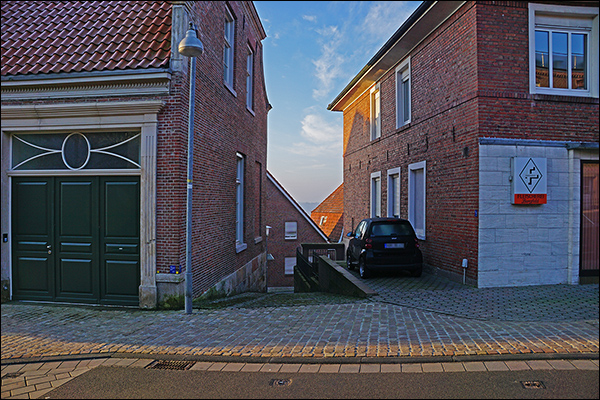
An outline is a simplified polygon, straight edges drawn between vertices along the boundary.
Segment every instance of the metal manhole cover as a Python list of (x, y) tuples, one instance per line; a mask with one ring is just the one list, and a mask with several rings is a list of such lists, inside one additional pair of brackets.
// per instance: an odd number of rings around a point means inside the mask
[(156, 360), (148, 365), (145, 369), (157, 369), (178, 370), (187, 370), (196, 363), (193, 361), (185, 361), (163, 360)]
[(526, 389), (544, 389), (546, 388), (542, 381), (521, 381), (521, 385)]
[(292, 379), (271, 379), (269, 383), (269, 385), (273, 387), (277, 387), (290, 386), (292, 381), (290, 380)]

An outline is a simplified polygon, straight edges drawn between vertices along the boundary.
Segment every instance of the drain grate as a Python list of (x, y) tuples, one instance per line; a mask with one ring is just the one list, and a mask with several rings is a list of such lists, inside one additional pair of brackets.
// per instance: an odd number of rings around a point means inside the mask
[(292, 379), (271, 379), (269, 383), (270, 386), (275, 387), (290, 386), (292, 381), (290, 380)]
[(193, 361), (185, 361), (163, 360), (156, 360), (148, 365), (145, 369), (157, 369), (178, 370), (187, 370), (196, 363)]
[(542, 381), (521, 381), (521, 385), (526, 389), (544, 389), (546, 388)]

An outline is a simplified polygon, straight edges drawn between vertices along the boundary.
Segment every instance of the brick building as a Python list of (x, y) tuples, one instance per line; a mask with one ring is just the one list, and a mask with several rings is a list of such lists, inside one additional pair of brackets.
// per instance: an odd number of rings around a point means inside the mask
[(418, 233), (427, 269), (481, 287), (569, 283), (576, 284), (598, 274), (598, 198), (599, 82), (598, 2), (569, 2), (568, 6), (541, 2), (424, 1), (327, 108), (344, 114), (344, 230), (350, 232), (361, 219), (370, 216), (399, 216), (410, 220)]
[(275, 259), (268, 261), (267, 282), (269, 291), (289, 290), (294, 288), (294, 267), (296, 263), (296, 250), (302, 243), (328, 243), (327, 235), (312, 221), (310, 217), (274, 177), (267, 170), (266, 199), (266, 225), (270, 227), (267, 252)]
[(196, 60), (195, 91), (192, 252), (193, 292), (195, 298), (210, 289), (225, 293), (265, 289), (265, 200), (268, 102), (263, 75), (262, 44), (265, 32), (252, 1), (43, 2), (13, 1), (2, 3), (2, 154), (1, 177), (2, 281), (13, 299), (128, 305), (153, 308), (168, 295), (183, 295), (186, 258), (187, 144), (190, 78), (189, 59), (178, 53), (178, 45), (193, 21), (205, 51)]
[(311, 218), (327, 236), (331, 243), (340, 243), (344, 234), (343, 225), (343, 207), (344, 199), (343, 182), (322, 202), (311, 211)]

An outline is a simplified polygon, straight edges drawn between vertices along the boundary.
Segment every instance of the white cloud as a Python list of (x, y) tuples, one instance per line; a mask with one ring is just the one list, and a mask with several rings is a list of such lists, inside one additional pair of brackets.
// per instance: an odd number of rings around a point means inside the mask
[(342, 140), (342, 126), (335, 124), (328, 120), (317, 114), (307, 114), (301, 122), (302, 126), (301, 136), (313, 143), (320, 144), (334, 143)]
[(321, 157), (326, 156), (337, 157), (341, 157), (342, 144), (343, 138), (343, 129), (341, 124), (334, 123), (317, 114), (312, 113), (306, 115), (301, 122), (302, 126), (300, 134), (304, 141), (293, 143), (289, 150), (295, 154), (307, 157)]
[(302, 17), (303, 19), (311, 22), (315, 22), (317, 21), (317, 17), (313, 15), (303, 15)]
[(321, 99), (327, 96), (334, 85), (335, 80), (343, 75), (343, 69), (344, 57), (338, 52), (343, 36), (337, 26), (330, 26), (316, 31), (322, 36), (320, 41), (321, 47), (321, 56), (317, 59), (312, 61), (315, 67), (315, 75), (318, 81), (318, 87), (312, 90), (314, 99)]
[(415, 8), (414, 2), (400, 1), (383, 1), (379, 2), (374, 2), (372, 6), (365, 17), (362, 28), (366, 34), (371, 35), (374, 39), (385, 40), (389, 39), (393, 34), (404, 22), (408, 18)]

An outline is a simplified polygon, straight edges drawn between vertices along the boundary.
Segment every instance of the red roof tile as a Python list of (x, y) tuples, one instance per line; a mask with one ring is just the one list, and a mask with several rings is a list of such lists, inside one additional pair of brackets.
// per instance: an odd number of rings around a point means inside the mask
[(338, 242), (342, 233), (343, 225), (343, 214), (344, 208), (343, 203), (344, 199), (343, 190), (343, 183), (311, 212), (311, 218), (323, 231), (327, 235), (331, 242)]
[(48, 73), (111, 70), (167, 67), (170, 58), (171, 38), (171, 4), (166, 1), (2, 1), (1, 33), (1, 76)]

